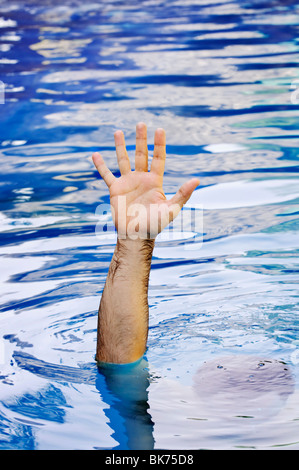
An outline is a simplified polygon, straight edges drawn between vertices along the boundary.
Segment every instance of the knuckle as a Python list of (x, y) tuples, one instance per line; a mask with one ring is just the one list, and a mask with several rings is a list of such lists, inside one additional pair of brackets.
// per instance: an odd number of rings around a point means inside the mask
[(144, 157), (148, 156), (147, 155), (146, 153), (141, 150), (136, 150), (135, 156), (139, 158)]

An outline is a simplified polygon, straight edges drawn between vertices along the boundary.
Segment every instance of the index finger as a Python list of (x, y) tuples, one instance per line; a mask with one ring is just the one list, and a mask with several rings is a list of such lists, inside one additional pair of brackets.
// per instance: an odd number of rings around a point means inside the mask
[(166, 134), (163, 128), (158, 128), (155, 133), (154, 144), (154, 150), (153, 157), (151, 165), (151, 171), (161, 176), (163, 176), (165, 166), (166, 152)]

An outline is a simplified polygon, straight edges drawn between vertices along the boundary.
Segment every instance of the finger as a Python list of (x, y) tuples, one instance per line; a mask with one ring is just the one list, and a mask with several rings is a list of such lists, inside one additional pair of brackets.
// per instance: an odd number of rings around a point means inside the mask
[(136, 125), (136, 141), (135, 164), (135, 171), (141, 171), (148, 172), (148, 158), (147, 135), (147, 126), (141, 122)]
[(109, 188), (116, 179), (115, 177), (106, 165), (101, 155), (97, 152), (92, 155), (92, 159), (95, 166), (103, 179)]
[(177, 192), (169, 201), (169, 205), (176, 204), (178, 204), (181, 208), (184, 206), (191, 196), (193, 192), (199, 184), (199, 179), (197, 178), (192, 178), (181, 186)]
[(122, 175), (129, 173), (131, 170), (129, 158), (126, 149), (125, 140), (124, 135), (122, 131), (115, 131), (114, 136), (116, 151), (119, 168)]
[(151, 171), (163, 177), (165, 164), (166, 154), (166, 135), (164, 129), (160, 128), (158, 129), (157, 129), (155, 133), (154, 146), (154, 150), (153, 157), (151, 165)]

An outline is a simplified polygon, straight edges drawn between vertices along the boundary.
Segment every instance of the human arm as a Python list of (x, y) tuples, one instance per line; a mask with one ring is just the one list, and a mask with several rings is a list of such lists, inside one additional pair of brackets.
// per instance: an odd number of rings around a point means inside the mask
[(185, 182), (171, 199), (167, 200), (163, 190), (163, 178), (166, 154), (166, 138), (164, 129), (157, 129), (155, 133), (154, 150), (150, 171), (148, 169), (147, 130), (145, 124), (139, 123), (136, 127), (135, 171), (131, 170), (123, 133), (119, 130), (114, 134), (117, 158), (121, 176), (117, 179), (107, 167), (100, 153), (93, 153), (93, 162), (109, 189), (112, 214), (118, 235), (117, 242), (108, 273), (100, 304), (98, 318), (96, 359), (100, 362), (122, 364), (133, 362), (141, 358), (145, 351), (148, 332), (148, 284), (152, 255), (156, 236), (174, 219), (199, 183), (197, 177)]

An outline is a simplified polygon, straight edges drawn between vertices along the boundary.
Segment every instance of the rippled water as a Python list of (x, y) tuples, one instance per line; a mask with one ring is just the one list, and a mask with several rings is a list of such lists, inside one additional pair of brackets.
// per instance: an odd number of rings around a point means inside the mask
[[(1, 80), (6, 87), (1, 112), (0, 238), (1, 326), (0, 448), (8, 449), (53, 449), (162, 448), (166, 449), (235, 448), (298, 449), (299, 422), (298, 371), (299, 354), (298, 321), (298, 210), (299, 206), (298, 139), (299, 82), (298, 67), (298, 8), (296, 0), (249, 1), (200, 0), (78, 2), (0, 0)], [(97, 310), (115, 241), (96, 234), (97, 206), (108, 201), (106, 187), (93, 168), (90, 156), (94, 150), (100, 150), (112, 169), (117, 171), (112, 132), (123, 128), (131, 156), (134, 150), (135, 124), (140, 120), (147, 122), (150, 144), (156, 127), (166, 128), (168, 156), (164, 184), (168, 195), (193, 174), (200, 177), (201, 184), (190, 200), (189, 207), (203, 206), (203, 240), (191, 233), (178, 233), (174, 240), (156, 242), (149, 290), (150, 324), (147, 359), (141, 372), (115, 377), (99, 373), (94, 362)], [(251, 410), (247, 415), (211, 399), (199, 403), (192, 380), (201, 364), (226, 356), (264, 356), (287, 363), (294, 377), (295, 389), (278, 408)]]

